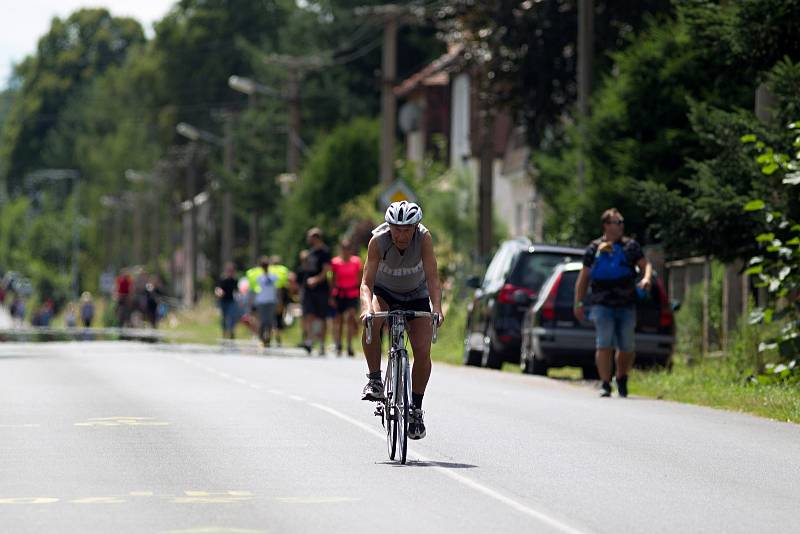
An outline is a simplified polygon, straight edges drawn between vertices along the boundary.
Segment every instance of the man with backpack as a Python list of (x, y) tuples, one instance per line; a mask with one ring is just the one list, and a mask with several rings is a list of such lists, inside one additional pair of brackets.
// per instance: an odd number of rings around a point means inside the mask
[(611, 397), (612, 358), (616, 348), (616, 380), (618, 393), (622, 397), (628, 397), (627, 379), (634, 361), (637, 289), (637, 267), (643, 275), (638, 287), (649, 292), (652, 274), (652, 267), (635, 240), (624, 236), (624, 220), (617, 208), (610, 208), (602, 214), (603, 235), (589, 244), (583, 256), (583, 267), (576, 282), (574, 312), (579, 321), (587, 320), (583, 302), (591, 281), (591, 320), (595, 323), (596, 335), (596, 364), (602, 383), (602, 397)]

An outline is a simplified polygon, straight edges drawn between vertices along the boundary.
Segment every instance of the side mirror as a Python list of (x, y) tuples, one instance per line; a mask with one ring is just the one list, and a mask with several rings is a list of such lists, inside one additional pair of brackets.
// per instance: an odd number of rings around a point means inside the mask
[(670, 306), (673, 312), (676, 312), (680, 309), (681, 305), (681, 301), (679, 300), (673, 300), (670, 302)]
[(480, 288), (481, 284), (481, 280), (480, 277), (476, 276), (470, 276), (466, 281), (466, 285), (467, 287), (475, 289)]

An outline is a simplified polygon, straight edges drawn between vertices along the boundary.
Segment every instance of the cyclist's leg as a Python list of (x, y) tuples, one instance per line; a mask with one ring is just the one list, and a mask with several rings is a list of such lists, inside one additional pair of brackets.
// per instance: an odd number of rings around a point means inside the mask
[[(370, 374), (380, 370), (381, 364), (381, 331), (384, 320), (383, 318), (375, 318), (372, 322), (372, 336), (371, 343), (367, 345), (366, 338), (366, 328), (362, 336), (362, 346)], [(373, 311), (389, 311), (389, 306), (385, 300), (377, 296), (373, 296)]]
[(432, 368), (431, 355), (432, 329), (431, 320), (426, 318), (419, 318), (408, 321), (408, 335), (413, 353), (412, 382), (412, 392), (421, 395), (425, 393), (425, 390), (430, 377)]

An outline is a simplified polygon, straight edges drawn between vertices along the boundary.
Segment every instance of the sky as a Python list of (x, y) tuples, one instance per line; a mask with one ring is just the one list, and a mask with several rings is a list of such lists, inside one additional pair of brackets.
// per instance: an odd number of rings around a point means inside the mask
[(153, 35), (152, 24), (166, 15), (176, 0), (0, 0), (0, 66), (0, 88), (5, 88), (12, 71), (12, 63), (18, 63), (28, 55), (35, 53), (38, 40), (49, 30), (52, 17), (66, 18), (73, 12), (83, 7), (105, 7), (115, 16), (128, 16), (137, 19), (142, 25), (148, 37)]

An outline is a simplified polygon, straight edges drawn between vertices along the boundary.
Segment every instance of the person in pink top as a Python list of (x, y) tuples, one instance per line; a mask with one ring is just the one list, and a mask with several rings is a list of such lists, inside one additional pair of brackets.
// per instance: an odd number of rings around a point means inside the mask
[(352, 340), (356, 333), (358, 326), (356, 316), (359, 304), (362, 263), (360, 257), (353, 254), (352, 244), (349, 240), (345, 239), (340, 242), (340, 255), (332, 259), (331, 264), (334, 279), (333, 286), (333, 294), (336, 312), (334, 327), (337, 355), (341, 355), (342, 349), (342, 338), (345, 320), (347, 323), (347, 353), (351, 358), (353, 355)]

